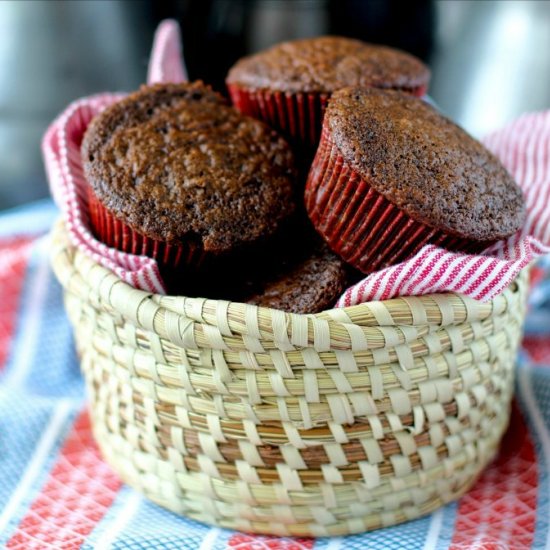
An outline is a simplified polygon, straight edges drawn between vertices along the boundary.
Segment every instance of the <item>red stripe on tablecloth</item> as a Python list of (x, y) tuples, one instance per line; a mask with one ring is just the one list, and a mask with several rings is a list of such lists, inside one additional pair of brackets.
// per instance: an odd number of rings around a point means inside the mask
[(548, 336), (542, 337), (536, 337), (533, 336), (529, 337), (525, 337), (523, 341), (522, 346), (527, 352), (534, 364), (541, 366), (550, 366), (550, 340)]
[(13, 339), (25, 272), (28, 262), (30, 249), (31, 237), (11, 237), (0, 239), (0, 371), (2, 370), (7, 360)]
[(316, 540), (308, 538), (286, 538), (256, 535), (249, 535), (241, 533), (236, 533), (230, 537), (227, 543), (228, 549), (235, 550), (311, 550)]
[(524, 420), (516, 404), (514, 403), (510, 427), (505, 436), (499, 453), (493, 464), (489, 466), (475, 485), (459, 502), (453, 538), (450, 548), (454, 550), (472, 548), (487, 550), (491, 549), (512, 548), (519, 550), (531, 548), (535, 529), (537, 500), (538, 480), (536, 456), (534, 445)]
[(121, 481), (100, 457), (99, 451), (92, 437), (88, 413), (83, 411), (77, 418), (43, 487), (7, 544), (7, 548), (27, 549), (32, 548), (61, 548), (65, 550), (80, 548), (87, 536), (103, 517), (111, 505), (121, 486)]
[(532, 287), (536, 286), (539, 282), (543, 281), (546, 276), (546, 271), (539, 267), (535, 266), (530, 269), (529, 274), (530, 275), (529, 279), (529, 283), (531, 287)]

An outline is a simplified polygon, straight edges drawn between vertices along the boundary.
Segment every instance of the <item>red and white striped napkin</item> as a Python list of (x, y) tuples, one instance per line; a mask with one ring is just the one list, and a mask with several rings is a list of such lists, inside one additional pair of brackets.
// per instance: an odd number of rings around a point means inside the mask
[[(499, 242), (477, 255), (450, 252), (432, 245), (425, 246), (411, 259), (369, 275), (360, 282), (346, 290), (337, 303), (338, 308), (372, 300), (380, 300), (394, 297), (453, 291), (483, 301), (490, 300), (504, 290), (525, 266), (543, 254), (550, 253), (550, 111), (524, 115), (511, 124), (487, 137), (483, 143), (498, 156), (523, 190), (527, 206), (527, 220), (522, 230), (505, 241)], [(116, 273), (121, 279), (139, 289), (157, 293), (165, 293), (165, 287), (155, 261), (147, 257), (124, 253), (108, 247), (95, 239), (90, 231), (85, 206), (85, 183), (80, 156), (80, 146), (85, 129), (93, 117), (106, 107), (124, 97), (120, 94), (102, 94), (73, 102), (52, 124), (43, 139), (43, 151), (52, 194), (64, 216), (72, 243), (97, 262)], [(181, 41), (177, 23), (171, 20), (162, 22), (156, 33), (148, 74), (148, 82), (179, 82), (187, 79), (181, 51)]]

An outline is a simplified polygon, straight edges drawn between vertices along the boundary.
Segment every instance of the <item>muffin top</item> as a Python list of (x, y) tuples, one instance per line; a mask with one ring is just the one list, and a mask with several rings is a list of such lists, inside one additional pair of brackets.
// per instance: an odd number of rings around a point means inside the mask
[(286, 92), (323, 92), (330, 93), (347, 86), (357, 86), (411, 90), (415, 88), (427, 86), (430, 75), (429, 69), (417, 58), (404, 52), (384, 46), (368, 44), (354, 39), (332, 36), (325, 36), (280, 43), (266, 50), (239, 60), (231, 69), (227, 78), (227, 84), (237, 84), (256, 89), (269, 89)]
[(285, 141), (262, 122), (242, 115), (226, 104), (223, 98), (199, 82), (193, 83), (146, 86), (105, 110), (95, 118), (87, 129), (81, 149), (85, 174), (96, 196), (112, 214), (136, 231), (154, 239), (172, 242), (191, 240), (201, 244), (206, 251), (220, 253), (274, 232), (280, 223), (294, 210), (293, 193), (294, 168), (292, 155)]
[(496, 157), (475, 139), (424, 101), (402, 93), (372, 89), (346, 88), (335, 93), (329, 102), (323, 125), (343, 157), (359, 175), (381, 194), (416, 220), (464, 238), (481, 241), (498, 240), (514, 233), (522, 226), (525, 216), (523, 196), (520, 189)]
[(254, 293), (243, 298), (244, 302), (251, 304), (283, 310), (288, 312), (306, 314), (319, 312), (332, 308), (346, 287), (347, 271), (344, 262), (323, 244), (318, 246), (310, 253), (298, 261), (291, 262), (289, 266), (283, 263), (278, 271), (261, 282)]

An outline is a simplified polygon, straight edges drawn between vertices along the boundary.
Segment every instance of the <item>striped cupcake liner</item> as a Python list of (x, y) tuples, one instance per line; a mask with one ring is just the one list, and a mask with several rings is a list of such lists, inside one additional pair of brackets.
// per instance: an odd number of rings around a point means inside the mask
[[(326, 93), (310, 92), (309, 93), (272, 91), (263, 89), (249, 89), (233, 84), (228, 84), (228, 89), (233, 105), (242, 113), (264, 121), (283, 135), (295, 147), (299, 147), (312, 158), (320, 139), (324, 114), (330, 95)], [(424, 96), (427, 90), (426, 86), (400, 90), (419, 97)]]
[(90, 186), (87, 186), (87, 197), (89, 218), (92, 231), (98, 240), (113, 248), (130, 254), (147, 256), (156, 260), (160, 268), (168, 268), (172, 269), (184, 266), (198, 267), (203, 263), (205, 255), (204, 249), (192, 242), (184, 243), (168, 243), (150, 238), (136, 231), (116, 218), (97, 198)]
[(389, 201), (348, 165), (331, 139), (328, 131), (323, 129), (320, 145), (308, 176), (305, 192), (305, 206), (312, 223), (334, 252), (340, 255), (344, 260), (364, 273), (370, 273), (413, 257), (427, 243), (451, 250), (478, 253), (492, 243), (474, 241), (450, 234), (417, 221)]

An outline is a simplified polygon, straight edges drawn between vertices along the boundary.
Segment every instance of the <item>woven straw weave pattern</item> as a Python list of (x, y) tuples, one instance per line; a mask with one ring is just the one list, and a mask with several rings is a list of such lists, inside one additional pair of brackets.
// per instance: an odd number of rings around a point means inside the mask
[(515, 354), (520, 340), (526, 290), (526, 273), (493, 302), (481, 303), (453, 294), (402, 298), (328, 311), (314, 315), (297, 315), (248, 305), (211, 300), (155, 295), (134, 289), (70, 246), (62, 223), (54, 229), (53, 266), (65, 292), (66, 307), (72, 323), (89, 393), (94, 434), (106, 459), (128, 484), (138, 489), (160, 505), (203, 522), (251, 532), (301, 536), (325, 536), (360, 532), (416, 518), (463, 494), (493, 456), (508, 422)]

